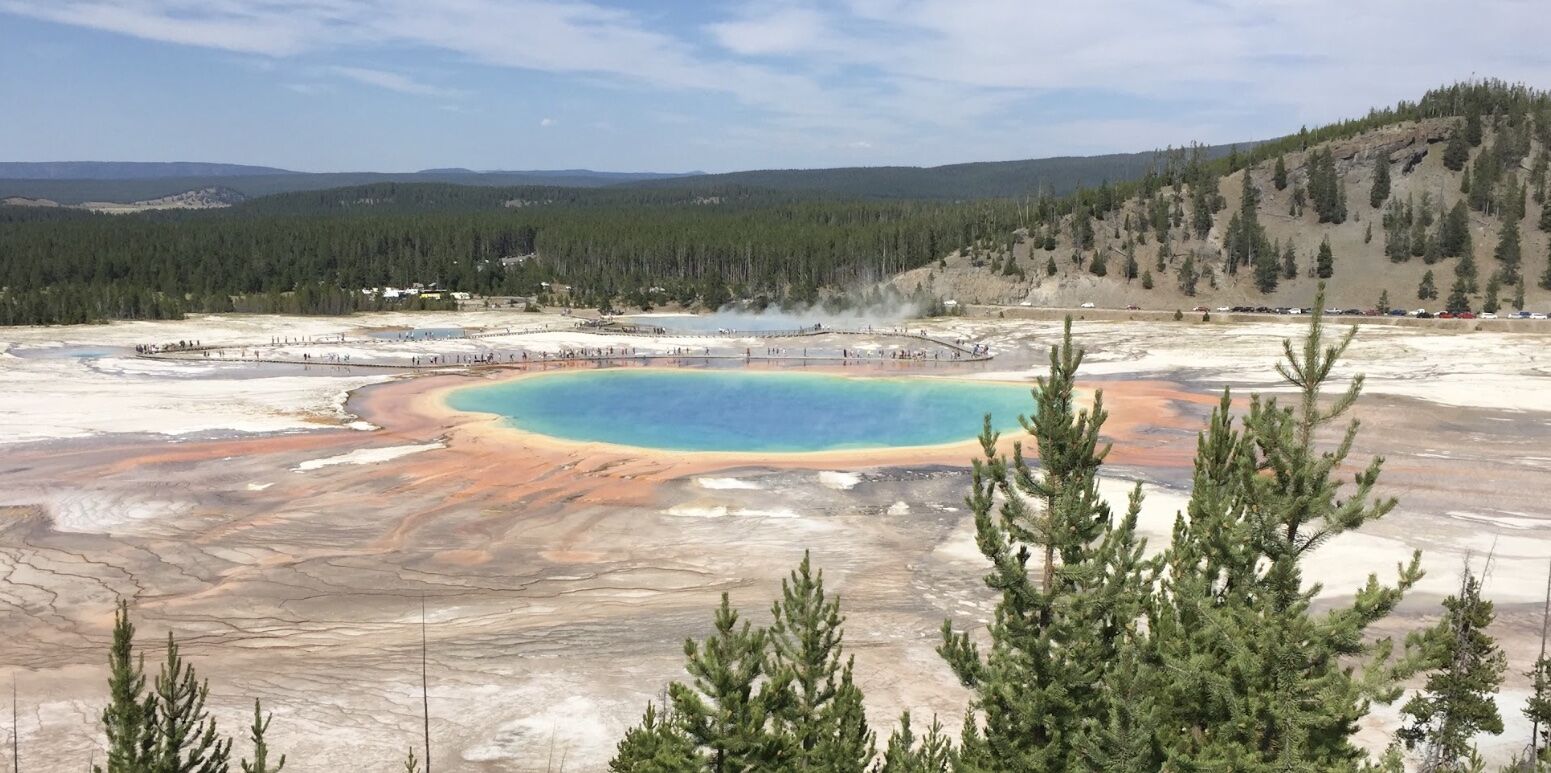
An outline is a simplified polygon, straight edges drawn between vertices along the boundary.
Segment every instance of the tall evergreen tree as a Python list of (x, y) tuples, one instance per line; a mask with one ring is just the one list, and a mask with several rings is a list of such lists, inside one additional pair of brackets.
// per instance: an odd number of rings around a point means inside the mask
[(154, 686), (155, 709), (150, 719), (155, 741), (148, 767), (150, 773), (227, 773), (231, 741), (220, 736), (215, 722), (205, 707), (209, 683), (198, 680), (195, 669), (184, 661), (174, 638), (169, 631), (166, 658)]
[(995, 616), (989, 627), (990, 649), (983, 658), (968, 633), (956, 633), (946, 621), (939, 651), (974, 696), (972, 707), (984, 715), (984, 733), (967, 734), (960, 742), (967, 759), (994, 760), (995, 769), (1062, 770), (1081, 744), (1083, 718), (1110, 716), (1104, 676), (1128, 646), (1140, 605), (1140, 549), (1134, 533), (1141, 500), (1135, 495), (1126, 516), (1116, 521), (1099, 495), (1097, 473), (1109, 449), (1099, 438), (1106, 416), (1100, 392), (1094, 395), (1092, 409), (1079, 412), (1075, 405), (1075, 376), (1083, 355), (1072, 343), (1069, 319), (1060, 345), (1051, 349), (1049, 375), (1037, 380), (1034, 414), (1019, 421), (1037, 445), (1041, 466), (1037, 475), (1024, 459), (1022, 442), (1015, 443), (1011, 459), (1000, 453), (989, 415), (981, 437), (984, 458), (973, 461), (970, 503), (975, 515), (978, 546), (992, 566), (985, 583), (1000, 595)]
[(1454, 314), (1470, 311), (1469, 288), (1465, 279), (1457, 276), (1449, 295), (1445, 302), (1445, 308), (1449, 313)]
[(1288, 173), (1283, 156), (1279, 155), (1275, 161), (1272, 178), (1275, 189), (1279, 191), (1285, 190), (1288, 184)]
[(1318, 251), (1316, 262), (1316, 273), (1319, 278), (1323, 279), (1327, 279), (1333, 276), (1333, 253), (1327, 236), (1322, 241)]
[(1470, 294), (1477, 292), (1478, 271), (1473, 256), (1467, 253), (1461, 257), (1455, 266), (1455, 276), (1460, 283), (1465, 293)]
[(260, 701), (256, 699), (254, 706), (254, 719), (250, 729), (250, 739), (254, 748), (252, 762), (244, 758), (240, 764), (243, 773), (279, 773), (285, 766), (286, 758), (283, 754), (272, 767), (269, 763), (269, 749), (265, 736), (272, 717), (262, 713)]
[(1518, 221), (1508, 218), (1504, 218), (1499, 231), (1498, 240), (1494, 255), (1501, 265), (1500, 270), (1504, 281), (1511, 284), (1519, 280), (1521, 268), (1521, 247)]
[(1411, 749), (1420, 746), (1425, 749), (1422, 771), (1460, 771), (1474, 749), (1473, 740), (1479, 733), (1500, 734), (1504, 727), (1494, 699), (1506, 667), (1505, 655), (1486, 631), (1494, 619), (1493, 603), (1480, 597), (1480, 581), (1467, 568), (1458, 593), (1444, 600), (1445, 614), (1434, 628), (1412, 635), (1408, 640), (1431, 670), (1422, 691), (1407, 702), (1401, 711), (1407, 722), (1398, 735)]
[(1538, 284), (1542, 289), (1551, 290), (1551, 242), (1548, 242), (1547, 263), (1545, 271), (1542, 273)]
[(133, 650), (135, 627), (130, 621), (127, 601), (121, 599), (116, 609), (112, 645), (109, 658), (109, 703), (100, 717), (107, 736), (107, 768), (95, 767), (96, 773), (151, 773), (153, 760), (155, 697), (146, 695), (142, 657), (137, 657)]
[(778, 674), (765, 676), (767, 632), (740, 621), (725, 592), (715, 616), (715, 632), (701, 644), (692, 639), (685, 642), (686, 667), (692, 678), (689, 685), (676, 682), (668, 686), (672, 710), (697, 748), (702, 750), (709, 773), (771, 769), (789, 764), (792, 754), (790, 739), (773, 730), (771, 723), (789, 689), (782, 681), (790, 676)]
[(1429, 270), (1424, 273), (1418, 288), (1417, 296), (1419, 300), (1431, 300), (1438, 298), (1438, 293), (1435, 282), (1433, 271)]
[(1195, 264), (1193, 254), (1187, 252), (1177, 272), (1178, 283), (1180, 290), (1184, 295), (1193, 297), (1196, 293), (1199, 275), (1195, 268)]
[(1297, 279), (1298, 273), (1295, 248), (1290, 238), (1285, 247), (1281, 260), (1281, 264), (1282, 278), (1288, 280)]
[(1464, 138), (1470, 147), (1479, 147), (1483, 139), (1483, 133), (1481, 117), (1478, 109), (1472, 108), (1467, 113), (1463, 132)]
[(628, 730), (617, 746), (615, 756), (609, 762), (610, 773), (695, 773), (704, 769), (704, 763), (696, 754), (694, 743), (666, 709), (659, 711), (655, 703), (648, 703), (641, 724)]
[(782, 584), (782, 598), (772, 606), (773, 623), (768, 634), (770, 653), (766, 673), (777, 674), (789, 693), (780, 701), (777, 717), (782, 732), (792, 738), (796, 748), (793, 771), (863, 772), (874, 753), (873, 735), (862, 712), (862, 696), (852, 679), (853, 660), (844, 658), (842, 624), (839, 599), (825, 596), (822, 573), (812, 571), (807, 551), (801, 563)]
[(1328, 148), (1310, 153), (1308, 180), (1309, 196), (1317, 213), (1319, 222), (1340, 224), (1345, 221), (1347, 214), (1344, 186), (1335, 166), (1333, 154)]
[(1451, 133), (1443, 153), (1443, 164), (1449, 170), (1458, 172), (1464, 169), (1469, 159), (1469, 145), (1462, 130), (1457, 130)]
[(926, 735), (918, 738), (912, 729), (909, 711), (903, 713), (898, 726), (889, 739), (883, 759), (876, 769), (877, 773), (947, 773), (954, 769), (955, 757), (949, 738), (935, 717)]
[(1488, 280), (1482, 306), (1482, 311), (1488, 313), (1495, 313), (1499, 310), (1500, 304), (1500, 296), (1502, 284), (1501, 272), (1492, 275)]
[(1375, 209), (1380, 208), (1389, 196), (1391, 184), (1388, 154), (1381, 153), (1375, 160), (1374, 167), (1374, 178), (1370, 190), (1370, 206)]
[(1148, 618), (1154, 656), (1163, 675), (1154, 694), (1169, 769), (1259, 771), (1352, 769), (1364, 756), (1351, 740), (1371, 701), (1397, 697), (1388, 640), (1368, 641), (1365, 631), (1388, 614), (1421, 575), (1418, 556), (1401, 569), (1396, 585), (1387, 588), (1371, 575), (1349, 605), (1316, 613), (1312, 603), (1321, 586), (1304, 582), (1302, 562), (1332, 537), (1385, 516), (1396, 503), (1373, 496), (1382, 461), (1374, 458), (1355, 476), (1353, 488), (1345, 490), (1339, 476), (1358, 429), (1354, 420), (1335, 448), (1320, 448), (1315, 441), (1322, 428), (1344, 416), (1361, 393), (1360, 375), (1332, 401), (1323, 394), (1356, 328), (1331, 345), (1325, 341), (1321, 310), (1326, 299), (1321, 289), (1301, 351), (1288, 341), (1278, 371), (1296, 392), (1293, 407), (1284, 408), (1275, 401), (1252, 398), (1239, 430), (1230, 398), (1226, 393), (1199, 440), (1189, 509), (1176, 519), (1173, 540), (1160, 559), (1159, 584)]
[(1440, 223), (1439, 228), (1440, 245), (1445, 256), (1454, 257), (1469, 254), (1472, 250), (1468, 209), (1462, 199), (1454, 206)]

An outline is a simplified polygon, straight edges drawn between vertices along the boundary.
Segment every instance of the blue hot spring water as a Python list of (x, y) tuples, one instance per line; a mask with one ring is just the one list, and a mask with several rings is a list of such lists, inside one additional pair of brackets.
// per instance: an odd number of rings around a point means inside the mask
[(1031, 413), (1033, 404), (1029, 386), (936, 379), (881, 378), (752, 371), (611, 369), (552, 373), (456, 390), (447, 401), (456, 410), (496, 414), (515, 428), (563, 439), (683, 451), (756, 452), (803, 452), (931, 445), (967, 440), (979, 435), (984, 414), (991, 413), (994, 427), (1004, 431), (1018, 428), (1018, 415)]

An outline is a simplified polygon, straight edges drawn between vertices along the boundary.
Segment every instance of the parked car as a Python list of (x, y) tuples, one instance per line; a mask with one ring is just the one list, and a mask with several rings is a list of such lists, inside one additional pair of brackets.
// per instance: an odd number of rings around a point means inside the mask
[(1454, 318), (1461, 319), (1477, 319), (1476, 315), (1472, 312), (1468, 311), (1457, 313)]
[(1434, 315), (1424, 310), (1420, 310), (1415, 316), (1419, 319), (1430, 319), (1434, 318)]
[(1033, 305), (1031, 301), (1022, 301), (1019, 305), (1023, 307), (1030, 307)]
[(1133, 304), (1128, 304), (1125, 308), (1133, 311), (1142, 309), (1139, 305)]
[(1547, 313), (1536, 313), (1531, 313), (1530, 319), (1537, 320), (1542, 320), (1547, 319)]
[(1388, 313), (1389, 316), (1402, 317), (1407, 316), (1407, 312), (1403, 309), (1396, 308), (1394, 309), (1390, 309)]
[(1231, 307), (1224, 306), (1222, 307), (1218, 307), (1215, 311), (1222, 312), (1227, 312), (1236, 310)]
[(1191, 310), (1194, 312), (1200, 312), (1202, 313), (1210, 311), (1206, 306), (1198, 305)]
[(1452, 319), (1456, 316), (1451, 312), (1447, 311), (1443, 311), (1434, 316), (1438, 319)]
[(1498, 315), (1494, 313), (1490, 312), (1484, 312), (1478, 316), (1479, 318), (1484, 320), (1491, 319), (1497, 319)]
[(1095, 308), (1095, 304), (1092, 302), (1085, 302), (1080, 305), (1080, 308), (1087, 309), (1091, 309)]

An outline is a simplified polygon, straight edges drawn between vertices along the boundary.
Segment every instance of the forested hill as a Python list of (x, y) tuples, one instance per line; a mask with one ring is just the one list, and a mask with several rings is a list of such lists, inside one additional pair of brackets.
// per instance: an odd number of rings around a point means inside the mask
[[(1068, 194), (1079, 188), (1135, 179), (1166, 162), (1170, 150), (1093, 156), (1073, 156), (1009, 161), (965, 163), (931, 167), (890, 166), (746, 171), (692, 176), (632, 183), (632, 187), (675, 188), (693, 190), (713, 190), (732, 187), (825, 194), (855, 198), (963, 199)], [(1199, 146), (1189, 150), (1206, 161), (1226, 157), (1236, 148), (1248, 151), (1255, 143), (1237, 145)]]
[(1453, 85), (1358, 119), (1304, 131), (1213, 160), (1202, 151), (1165, 153), (1140, 178), (1079, 189), (1071, 195), (964, 199), (851, 198), (745, 188), (543, 187), (499, 188), (391, 183), (254, 200), (229, 209), (106, 216), (55, 208), (0, 206), (0, 323), (75, 322), (239, 309), (335, 313), (354, 309), (368, 287), (424, 282), (479, 293), (533, 295), (547, 282), (571, 285), (567, 304), (595, 306), (674, 302), (715, 307), (733, 297), (805, 304), (832, 290), (893, 280), (909, 293), (971, 301), (1065, 305), (1083, 301), (1167, 309), (1199, 303), (1287, 305), (1307, 300), (1314, 281), (1330, 279), (1332, 300), (1343, 306), (1403, 305), (1411, 299), (1471, 308), (1544, 303), (1551, 286), (1547, 257), (1551, 210), (1546, 203), (1551, 98), (1544, 92), (1496, 81)]

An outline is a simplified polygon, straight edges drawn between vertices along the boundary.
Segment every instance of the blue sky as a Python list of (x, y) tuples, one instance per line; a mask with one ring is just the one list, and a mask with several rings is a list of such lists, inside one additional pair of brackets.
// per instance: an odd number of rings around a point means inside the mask
[(772, 0), (634, 3), (567, 0), (0, 0), (0, 160), (188, 160), (264, 164), (311, 171), (402, 170), (449, 166), (491, 169), (707, 170), (959, 162), (1142, 150), (1171, 144), (1227, 142), (1273, 136), (1416, 96), (1429, 87), (1476, 74), (1551, 87), (1551, 51), (1543, 37), (1551, 16), (1548, 0), (1257, 0), (851, 0), (823, 3)]

